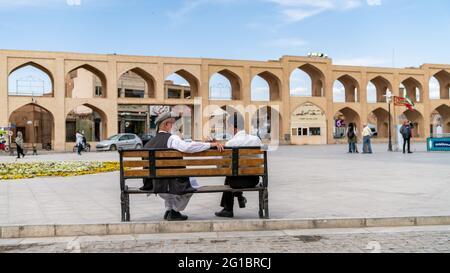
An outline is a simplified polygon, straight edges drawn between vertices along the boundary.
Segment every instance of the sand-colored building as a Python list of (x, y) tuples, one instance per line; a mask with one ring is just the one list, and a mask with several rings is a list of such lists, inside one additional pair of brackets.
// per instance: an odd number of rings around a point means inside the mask
[[(367, 122), (373, 125), (378, 132), (378, 141), (387, 141), (389, 115), (385, 95), (388, 89), (396, 96), (403, 96), (405, 92), (415, 103), (415, 112), (407, 111), (405, 107), (391, 107), (392, 133), (395, 139), (396, 125), (403, 119), (407, 118), (415, 124), (415, 138), (422, 141), (433, 133), (437, 125), (441, 125), (445, 134), (450, 132), (450, 65), (434, 64), (425, 64), (417, 68), (387, 68), (334, 65), (331, 58), (284, 56), (278, 60), (262, 61), (111, 55), (7, 50), (0, 50), (0, 127), (12, 127), (14, 131), (25, 130), (25, 142), (43, 145), (49, 142), (56, 151), (73, 150), (73, 132), (81, 127), (88, 127), (90, 141), (94, 143), (124, 130), (131, 125), (136, 126), (128, 120), (146, 121), (144, 127), (148, 127), (151, 122), (150, 107), (169, 106), (187, 107), (191, 115), (190, 132), (192, 139), (202, 139), (221, 126), (211, 126), (211, 117), (221, 109), (235, 109), (245, 115), (247, 129), (252, 132), (255, 126), (264, 127), (257, 131), (273, 141), (295, 144), (332, 144), (346, 141), (340, 134), (348, 123), (353, 122), (360, 128)], [(44, 92), (41, 96), (22, 94), (8, 90), (8, 81), (11, 74), (26, 66), (32, 66), (44, 72), (51, 81), (51, 90)], [(226, 78), (230, 85), (230, 99), (215, 100), (211, 95), (210, 78), (217, 73)], [(293, 90), (292, 73), (299, 70), (310, 77), (309, 95), (299, 97)], [(270, 100), (265, 101), (252, 101), (252, 81), (257, 75), (267, 82)], [(180, 86), (166, 79), (174, 73), (185, 79), (189, 86)], [(335, 83), (341, 84), (344, 93), (342, 102), (334, 102)], [(375, 101), (371, 102), (367, 100), (369, 92), (374, 92)], [(430, 95), (436, 87), (437, 94)], [(373, 91), (367, 86), (374, 86)]]

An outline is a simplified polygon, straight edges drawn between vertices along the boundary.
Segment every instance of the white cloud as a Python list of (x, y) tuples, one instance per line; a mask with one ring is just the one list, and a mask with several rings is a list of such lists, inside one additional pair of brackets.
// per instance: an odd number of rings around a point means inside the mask
[(380, 6), (382, 3), (382, 1), (380, 0), (367, 0), (367, 4), (370, 6)]

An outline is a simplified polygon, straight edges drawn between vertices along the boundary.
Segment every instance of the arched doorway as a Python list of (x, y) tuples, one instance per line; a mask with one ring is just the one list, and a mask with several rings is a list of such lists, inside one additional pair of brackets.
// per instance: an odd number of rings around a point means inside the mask
[(449, 134), (450, 132), (450, 108), (448, 105), (444, 104), (437, 108), (432, 112), (431, 119), (431, 126), (430, 130), (432, 135), (436, 135)]
[(386, 96), (387, 91), (393, 91), (392, 86), (389, 81), (385, 78), (381, 76), (378, 76), (374, 78), (368, 83), (367, 90), (367, 102), (372, 103), (385, 103), (386, 99), (385, 94)]
[(147, 72), (140, 68), (135, 68), (128, 71), (121, 75), (118, 81), (118, 98), (155, 98), (155, 81), (153, 77)]
[(53, 97), (53, 75), (44, 67), (32, 62), (30, 62), (14, 69), (10, 74), (8, 78), (8, 94), (11, 96), (22, 96), (45, 97)]
[(299, 106), (292, 112), (291, 117), (291, 144), (302, 145), (311, 144), (315, 145), (320, 144), (327, 144), (327, 128), (326, 117), (325, 113), (321, 108), (316, 105), (312, 103), (308, 102)]
[(442, 70), (435, 74), (431, 78), (429, 83), (430, 97), (432, 99), (449, 99), (450, 95), (450, 73), (444, 70)]
[(34, 146), (38, 149), (53, 147), (54, 135), (54, 118), (51, 112), (36, 104), (27, 104), (14, 111), (10, 116), (9, 121), (13, 129), (14, 139), (17, 135), (17, 131), (21, 131), (24, 139), (24, 143)]
[(107, 138), (107, 117), (105, 113), (101, 110), (93, 106), (88, 104), (84, 104), (70, 111), (66, 118), (66, 142), (75, 142), (76, 138), (75, 136), (77, 131), (83, 133), (87, 141), (92, 142), (99, 142)]
[(362, 131), (360, 124), (360, 117), (357, 112), (352, 109), (348, 107), (345, 107), (337, 112), (334, 116), (334, 130), (333, 134), (335, 139), (344, 139), (346, 138), (346, 134), (347, 128), (348, 127), (350, 123), (353, 123), (358, 133)]
[(397, 124), (402, 125), (405, 120), (407, 120), (411, 122), (414, 126), (413, 133), (413, 137), (417, 138), (421, 138), (424, 137), (423, 134), (423, 117), (421, 113), (416, 110), (412, 111), (408, 110), (403, 113), (403, 114), (399, 116), (399, 120)]
[(376, 134), (374, 137), (381, 139), (387, 139), (389, 136), (389, 113), (383, 108), (377, 108), (377, 109), (371, 112), (368, 117), (368, 126), (371, 128), (375, 128), (376, 130)]
[(325, 97), (324, 88), (325, 75), (317, 68), (309, 64), (306, 64), (297, 68), (291, 73), (290, 80), (290, 92), (291, 96), (298, 97)]
[(255, 113), (252, 115), (251, 124), (250, 134), (257, 136), (264, 142), (276, 141), (279, 140), (280, 131), (281, 117), (280, 113), (274, 108), (270, 106), (264, 106), (257, 109)]
[(352, 77), (348, 75), (344, 75), (344, 76), (339, 77), (335, 82), (333, 86), (333, 101), (336, 102), (358, 102), (359, 100), (359, 85), (357, 81)]
[(399, 94), (404, 97), (408, 96), (414, 103), (421, 102), (423, 98), (422, 97), (422, 87), (420, 83), (415, 79), (411, 77), (402, 82), (400, 85), (400, 90)]
[(66, 97), (71, 98), (106, 98), (107, 84), (105, 75), (99, 70), (91, 66), (86, 64), (78, 67), (72, 70), (67, 74), (66, 79)]
[(279, 78), (273, 74), (267, 71), (260, 73), (253, 78), (251, 85), (251, 101), (273, 101), (281, 99), (280, 92), (281, 92), (280, 88), (281, 84)]

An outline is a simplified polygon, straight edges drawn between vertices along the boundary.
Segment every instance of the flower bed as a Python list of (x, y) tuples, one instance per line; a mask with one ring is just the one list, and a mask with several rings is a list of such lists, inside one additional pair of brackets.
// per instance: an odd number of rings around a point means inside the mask
[(66, 162), (40, 162), (18, 163), (0, 163), (0, 180), (26, 179), (27, 178), (44, 177), (55, 176), (59, 177), (76, 176), (100, 173), (118, 171), (119, 169), (119, 162)]

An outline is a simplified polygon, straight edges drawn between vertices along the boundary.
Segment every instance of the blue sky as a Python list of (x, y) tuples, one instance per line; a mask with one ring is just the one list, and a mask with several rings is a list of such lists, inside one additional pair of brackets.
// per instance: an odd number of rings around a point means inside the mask
[(405, 67), (418, 66), (424, 63), (450, 63), (450, 1), (446, 0), (226, 0), (169, 0), (165, 1), (141, 0), (0, 0), (0, 49), (19, 49), (148, 55), (154, 56), (207, 57), (216, 58), (262, 60), (277, 59), (283, 55), (305, 55), (309, 52), (325, 52), (333, 59), (334, 63), (356, 65)]

